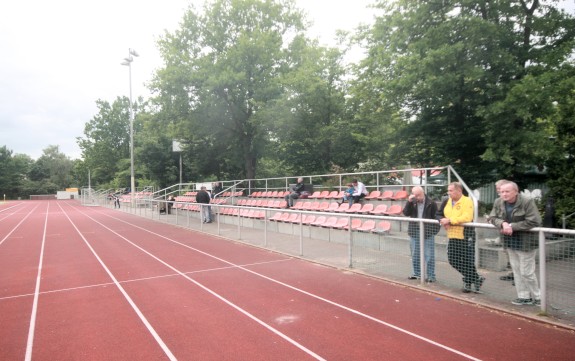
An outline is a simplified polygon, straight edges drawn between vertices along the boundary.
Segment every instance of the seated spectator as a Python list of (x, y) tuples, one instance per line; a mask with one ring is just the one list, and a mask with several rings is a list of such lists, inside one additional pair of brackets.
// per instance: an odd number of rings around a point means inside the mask
[(287, 203), (286, 208), (290, 208), (293, 207), (294, 200), (299, 198), (301, 193), (304, 191), (304, 185), (303, 178), (301, 177), (297, 179), (297, 184), (294, 185), (290, 190), (290, 194), (286, 195), (285, 199)]
[(350, 206), (352, 205), (354, 200), (353, 195), (353, 194), (355, 190), (354, 186), (352, 183), (348, 183), (347, 186), (348, 188), (345, 190), (344, 195), (342, 199), (343, 200), (337, 203), (340, 204), (340, 205), (345, 202), (348, 202)]
[(353, 179), (352, 183), (354, 187), (354, 191), (352, 195), (353, 201), (353, 202), (349, 204), (356, 203), (357, 203), (366, 196), (367, 196), (368, 192), (364, 184), (356, 179)]

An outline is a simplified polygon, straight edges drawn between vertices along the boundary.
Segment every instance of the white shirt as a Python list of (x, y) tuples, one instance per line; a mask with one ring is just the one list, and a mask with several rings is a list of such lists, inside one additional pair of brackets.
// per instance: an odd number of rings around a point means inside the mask
[(357, 184), (357, 186), (354, 186), (355, 189), (353, 194), (351, 195), (355, 196), (359, 196), (362, 194), (368, 195), (368, 192), (364, 184), (363, 183), (358, 181)]

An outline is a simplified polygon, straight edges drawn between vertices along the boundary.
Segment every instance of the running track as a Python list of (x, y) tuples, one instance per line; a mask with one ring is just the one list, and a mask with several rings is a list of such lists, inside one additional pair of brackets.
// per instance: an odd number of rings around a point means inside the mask
[(573, 331), (518, 317), (349, 272), (331, 268), (219, 238), (100, 207), (83, 207), (74, 201), (27, 201), (0, 204), (0, 360), (359, 360), (573, 360), (575, 353), (575, 335)]

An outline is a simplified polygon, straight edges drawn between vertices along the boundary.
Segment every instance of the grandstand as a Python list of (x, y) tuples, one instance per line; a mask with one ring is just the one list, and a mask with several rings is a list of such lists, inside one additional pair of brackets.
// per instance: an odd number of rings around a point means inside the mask
[[(477, 192), (472, 191), (452, 168), (448, 166), (425, 169), (411, 169), (375, 172), (303, 176), (307, 184), (314, 186), (308, 197), (298, 199), (292, 209), (286, 209), (285, 195), (294, 178), (222, 181), (223, 191), (215, 196), (214, 201), (210, 206), (214, 215), (215, 224), (203, 225), (200, 220), (200, 205), (195, 203), (195, 193), (203, 183), (178, 184), (158, 191), (148, 190), (137, 192), (133, 197), (125, 194), (123, 210), (164, 222), (222, 236), (272, 250), (336, 267), (345, 268), (466, 300), (508, 310), (515, 291), (509, 282), (500, 281), (499, 277), (508, 273), (506, 252), (498, 242), (498, 232), (478, 215)], [(487, 278), (482, 295), (460, 293), (461, 277), (447, 263), (447, 239), (443, 229), (435, 238), (435, 246), (437, 283), (425, 284), (425, 269), (420, 280), (415, 282), (406, 280), (411, 271), (410, 245), (406, 232), (409, 219), (402, 216), (402, 210), (412, 186), (421, 185), (435, 201), (440, 202), (447, 186), (452, 180), (461, 182), (475, 205), (475, 220), (469, 225), (476, 228), (475, 262), (479, 272)], [(575, 287), (571, 281), (575, 273), (575, 231), (536, 229), (542, 245), (539, 266), (541, 288), (544, 293), (541, 309), (564, 322), (575, 322)], [(337, 204), (345, 185), (352, 178), (358, 178), (366, 184), (369, 194), (362, 202), (349, 207), (347, 203)], [(159, 209), (166, 206), (166, 198), (172, 195), (176, 197), (171, 216), (160, 214)], [(523, 309), (514, 311), (536, 314), (537, 309)], [(110, 206), (110, 202), (103, 197), (101, 204)], [(417, 174), (435, 174), (428, 177), (414, 176)], [(422, 224), (432, 221), (422, 220)]]

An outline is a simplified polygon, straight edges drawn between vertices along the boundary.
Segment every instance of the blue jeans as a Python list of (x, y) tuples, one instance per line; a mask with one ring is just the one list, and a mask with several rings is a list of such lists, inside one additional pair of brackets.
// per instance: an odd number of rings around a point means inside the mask
[[(434, 235), (425, 239), (424, 240), (424, 256), (425, 260), (427, 275), (427, 279), (435, 280), (436, 277), (435, 272), (435, 256)], [(420, 263), (421, 259), (420, 252), (420, 243), (419, 237), (410, 237), (411, 245), (411, 251), (413, 270), (413, 275), (417, 277), (421, 277), (421, 268)]]

